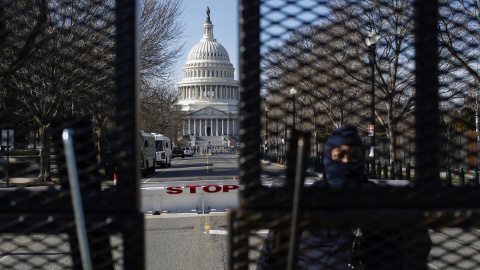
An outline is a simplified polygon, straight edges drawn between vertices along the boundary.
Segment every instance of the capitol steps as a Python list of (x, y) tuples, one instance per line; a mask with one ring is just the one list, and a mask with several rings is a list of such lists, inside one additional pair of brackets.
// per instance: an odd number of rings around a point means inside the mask
[(213, 146), (224, 146), (224, 136), (196, 136), (195, 140), (196, 144), (196, 146), (204, 146), (208, 145)]

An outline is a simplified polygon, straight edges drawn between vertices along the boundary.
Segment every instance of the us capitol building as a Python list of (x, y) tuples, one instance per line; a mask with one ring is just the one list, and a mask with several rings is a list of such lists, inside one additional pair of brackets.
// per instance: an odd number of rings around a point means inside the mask
[(183, 129), (183, 138), (187, 138), (192, 146), (236, 146), (239, 128), (238, 117), (240, 95), (239, 90), (239, 81), (234, 79), (234, 67), (230, 61), (228, 52), (213, 36), (213, 25), (210, 19), (210, 11), (208, 7), (206, 21), (203, 25), (203, 38), (190, 50), (186, 63), (183, 68), (183, 78), (178, 84), (179, 97), (177, 105), (181, 108)]

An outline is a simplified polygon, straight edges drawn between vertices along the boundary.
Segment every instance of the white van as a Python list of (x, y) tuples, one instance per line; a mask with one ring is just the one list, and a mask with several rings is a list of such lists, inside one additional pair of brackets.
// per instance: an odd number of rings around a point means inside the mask
[(143, 131), (140, 131), (140, 167), (143, 177), (147, 176), (149, 172), (154, 173), (156, 164), (156, 157), (155, 138), (153, 134), (147, 133)]
[(162, 134), (157, 134), (153, 133), (155, 138), (156, 152), (156, 167), (162, 167), (171, 166), (172, 154), (172, 147), (170, 138), (165, 136)]

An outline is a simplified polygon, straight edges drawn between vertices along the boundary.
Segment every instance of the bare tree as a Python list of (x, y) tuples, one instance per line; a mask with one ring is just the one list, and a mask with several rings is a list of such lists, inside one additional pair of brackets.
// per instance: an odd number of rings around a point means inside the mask
[(143, 0), (140, 24), (140, 47), (141, 53), (140, 57), (141, 65), (141, 80), (158, 79), (164, 80), (169, 79), (173, 72), (174, 64), (179, 58), (185, 44), (179, 42), (184, 30), (184, 24), (180, 21), (182, 12), (181, 6), (182, 0)]
[[(0, 5), (0, 10), (2, 30), (0, 34), (0, 46), (2, 60), (0, 64), (1, 96), (0, 104), (11, 113), (2, 113), (1, 119), (18, 127), (22, 122), (31, 121), (38, 128), (42, 146), (39, 181), (50, 181), (50, 135), (51, 123), (55, 118), (85, 116), (90, 117), (96, 128), (96, 132), (100, 137), (114, 126), (114, 77), (115, 45), (114, 41), (115, 29), (113, 23), (115, 18), (114, 1), (95, 2), (84, 0), (66, 2), (58, 0), (38, 0), (34, 1), (15, 1)], [(145, 0), (142, 7), (141, 46), (142, 81), (149, 84), (146, 93), (142, 93), (142, 97), (149, 97), (143, 101), (155, 100), (157, 104), (146, 103), (144, 107), (149, 109), (146, 113), (152, 116), (154, 112), (169, 110), (174, 111), (175, 95), (163, 88), (154, 93), (151, 86), (153, 81), (163, 80), (159, 85), (165, 85), (173, 63), (177, 58), (182, 47), (177, 44), (183, 28), (179, 21), (181, 0), (165, 1)], [(168, 121), (175, 121), (175, 117), (170, 117)]]
[(140, 100), (141, 104), (140, 128), (146, 132), (163, 134), (173, 138), (176, 137), (179, 129), (178, 123), (181, 123), (180, 113), (179, 113), (175, 104), (178, 98), (176, 90), (173, 85), (152, 85), (145, 83), (141, 92)]
[[(113, 32), (113, 24), (112, 8), (106, 3), (99, 4), (88, 1), (74, 1), (67, 4), (53, 0), (48, 2), (49, 11), (43, 10), (47, 16), (48, 21), (42, 30), (43, 45), (36, 49), (33, 60), (23, 65), (11, 76), (6, 86), (10, 90), (6, 95), (18, 105), (11, 111), (21, 119), (33, 119), (38, 127), (41, 140), (40, 169), (38, 181), (50, 181), (50, 133), (52, 121), (58, 117), (71, 117), (80, 115), (99, 118), (112, 113), (107, 110), (101, 112), (98, 108), (111, 106), (113, 79), (113, 44), (109, 42)], [(24, 24), (30, 22), (29, 18), (24, 18)]]
[[(389, 1), (359, 1), (353, 6), (348, 1), (339, 0), (331, 2), (330, 8), (337, 24), (347, 29), (349, 34), (344, 39), (345, 45), (354, 49), (346, 51), (351, 62), (347, 65), (343, 65), (344, 61), (340, 59), (336, 63), (344, 68), (347, 74), (366, 89), (370, 86), (367, 60), (367, 49), (363, 40), (372, 29), (379, 33), (380, 39), (376, 47), (377, 58), (375, 60), (375, 90), (376, 101), (374, 105), (376, 122), (380, 124), (375, 130), (380, 133), (384, 132), (390, 144), (389, 151), (390, 160), (395, 161), (395, 139), (403, 122), (406, 128), (410, 125), (406, 122), (414, 108), (414, 97), (413, 28), (413, 6), (411, 0)], [(363, 95), (364, 104), (370, 105), (368, 90)], [(361, 72), (355, 72), (360, 68)]]
[[(291, 35), (293, 42), (289, 42), (297, 49), (294, 54), (288, 53), (285, 61), (278, 61), (281, 66), (290, 64), (289, 68), (281, 68), (286, 72), (281, 77), (283, 81), (290, 80), (288, 83), (304, 89), (304, 92), (311, 100), (304, 98), (303, 101), (311, 105), (305, 106), (313, 111), (307, 115), (311, 117), (323, 113), (325, 117), (320, 120), (324, 125), (329, 122), (330, 129), (348, 123), (357, 125), (364, 130), (370, 114), (369, 109), (371, 104), (369, 92), (370, 86), (370, 72), (367, 59), (368, 54), (364, 39), (371, 29), (375, 29), (380, 35), (375, 62), (375, 115), (378, 125), (376, 131), (384, 132), (390, 143), (390, 159), (395, 160), (395, 139), (400, 128), (414, 108), (413, 37), (413, 9), (411, 0), (389, 1), (356, 1), (336, 0), (329, 3), (330, 16), (317, 25), (298, 30)], [(288, 43), (281, 51), (288, 51)], [(297, 78), (295, 82), (291, 81), (292, 76)], [(290, 65), (296, 61), (296, 65)]]
[[(264, 73), (263, 77), (269, 111), (269, 122), (273, 125), (287, 125), (286, 119), (295, 117), (295, 129), (313, 132), (315, 142), (319, 136), (347, 123), (356, 124), (362, 120), (361, 100), (363, 92), (363, 85), (356, 83), (346, 72), (344, 66), (354, 63), (345, 56), (346, 44), (334, 37), (349, 34), (343, 28), (328, 22), (301, 28), (291, 34), (285, 42), (277, 47), (270, 47), (263, 62)], [(292, 88), (296, 93), (294, 97), (289, 93)], [(319, 149), (313, 150), (318, 153)], [(342, 62), (343, 66), (337, 63)], [(295, 112), (292, 111), (295, 105)], [(289, 122), (293, 124), (293, 119)]]
[(440, 21), (439, 25), (441, 46), (448, 51), (452, 58), (452, 60), (466, 72), (471, 80), (480, 83), (480, 77), (478, 64), (479, 51), (478, 46), (480, 43), (480, 35), (477, 30), (480, 25), (480, 7), (478, 1), (460, 0), (444, 1), (440, 11)]
[(173, 75), (175, 66), (174, 64), (179, 58), (184, 45), (179, 42), (184, 30), (184, 24), (180, 21), (182, 10), (181, 8), (182, 0), (142, 0), (142, 13), (140, 25), (141, 75), (141, 90), (140, 101), (141, 105), (140, 122), (140, 127), (145, 131), (165, 134), (172, 137), (176, 137), (179, 129), (180, 115), (177, 111), (174, 105), (177, 100), (175, 85), (171, 80), (175, 78)]
[(442, 91), (455, 91), (462, 99), (458, 101), (452, 101), (444, 98), (444, 103), (448, 103), (445, 107), (451, 110), (462, 110), (466, 106), (472, 107), (476, 117), (476, 128), (478, 131), (479, 99), (480, 78), (479, 63), (479, 55), (480, 35), (477, 30), (480, 26), (480, 7), (478, 1), (459, 0), (441, 2), (439, 21), (439, 36), (442, 61), (447, 68), (441, 68), (443, 81), (442, 82)]
[[(25, 0), (19, 0), (17, 1), (3, 1), (0, 7), (0, 29), (3, 29), (0, 33), (0, 56), (2, 61), (0, 61), (0, 78), (2, 83), (6, 83), (17, 71), (35, 58), (37, 52), (41, 47), (47, 37), (44, 32), (48, 19), (48, 0), (29, 1)], [(18, 12), (22, 10), (26, 12)]]
[[(47, 12), (48, 8), (46, 0), (30, 1), (21, 0), (17, 1), (3, 1), (0, 5), (0, 91), (0, 122), (1, 129), (11, 129), (15, 127), (30, 128), (34, 119), (18, 119), (14, 114), (20, 104), (10, 93), (12, 92), (9, 83), (16, 72), (36, 59), (38, 50), (42, 47), (47, 37), (44, 32), (48, 19)], [(22, 10), (28, 10), (28, 12), (18, 12)], [(16, 134), (22, 133), (17, 129)]]

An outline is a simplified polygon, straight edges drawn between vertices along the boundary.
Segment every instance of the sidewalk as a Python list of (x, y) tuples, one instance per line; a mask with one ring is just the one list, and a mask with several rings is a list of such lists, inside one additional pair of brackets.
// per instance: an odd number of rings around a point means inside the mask
[(0, 188), (15, 187), (29, 187), (48, 186), (55, 186), (59, 185), (53, 182), (42, 182), (44, 181), (37, 182), (37, 177), (31, 176), (27, 176), (25, 177), (12, 177), (8, 179), (8, 183), (6, 179), (1, 179), (0, 182)]

